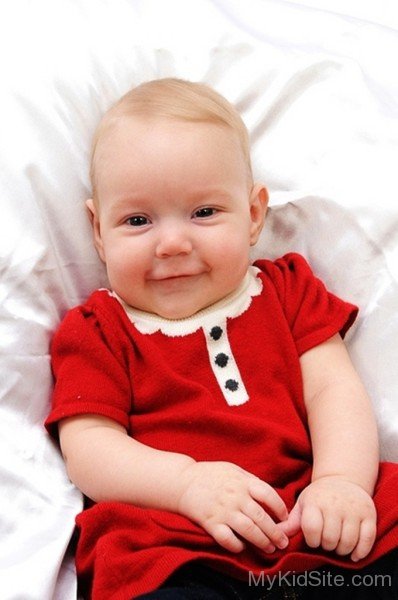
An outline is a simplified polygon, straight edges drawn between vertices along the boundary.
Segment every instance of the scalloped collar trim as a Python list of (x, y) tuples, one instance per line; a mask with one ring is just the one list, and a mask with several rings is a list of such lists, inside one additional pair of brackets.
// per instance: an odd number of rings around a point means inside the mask
[(160, 330), (165, 335), (170, 337), (183, 336), (191, 334), (201, 328), (207, 328), (212, 326), (227, 318), (236, 318), (245, 312), (249, 307), (253, 297), (261, 294), (263, 285), (261, 279), (256, 275), (261, 271), (256, 267), (250, 266), (242, 282), (235, 291), (216, 303), (196, 313), (190, 317), (172, 320), (163, 318), (155, 314), (138, 310), (128, 305), (113, 291), (111, 295), (118, 300), (125, 310), (129, 319), (142, 334), (152, 334)]

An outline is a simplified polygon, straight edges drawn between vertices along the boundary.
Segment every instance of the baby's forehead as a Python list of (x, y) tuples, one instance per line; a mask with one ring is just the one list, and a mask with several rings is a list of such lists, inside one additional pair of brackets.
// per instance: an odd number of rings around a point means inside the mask
[(98, 127), (94, 138), (92, 159), (95, 164), (96, 169), (100, 167), (101, 159), (114, 147), (118, 145), (122, 142), (133, 143), (138, 142), (143, 140), (145, 135), (145, 128), (149, 131), (154, 131), (161, 126), (161, 124), (171, 120), (150, 118), (143, 115), (127, 114), (115, 115), (113, 114), (104, 116)]
[(97, 171), (100, 169), (103, 163), (103, 159), (109, 152), (115, 146), (119, 143), (122, 137), (126, 137), (129, 132), (133, 141), (134, 137), (130, 127), (126, 127), (126, 123), (132, 124), (141, 120), (134, 116), (116, 115), (111, 115), (105, 114), (98, 126), (93, 139), (91, 165), (92, 172)]
[(250, 160), (245, 156), (245, 152), (238, 134), (233, 128), (225, 124), (208, 120), (185, 119), (180, 117), (142, 114), (111, 113), (105, 115), (97, 130), (95, 145), (93, 149), (91, 168), (91, 177), (93, 190), (98, 183), (98, 177), (103, 177), (108, 171), (108, 166), (113, 163), (115, 159), (124, 157), (131, 152), (140, 157), (152, 157), (153, 148), (162, 147), (167, 154), (167, 147), (171, 148), (180, 141), (185, 144), (192, 137), (188, 144), (189, 149), (194, 145), (198, 152), (203, 151), (207, 153), (206, 147), (211, 153), (211, 147), (216, 144), (223, 155), (228, 156), (235, 161), (235, 152), (238, 151), (248, 173), (249, 180), (251, 180)]
[(105, 115), (99, 125), (93, 143), (92, 163), (95, 169), (99, 169), (103, 158), (112, 152), (112, 148), (124, 144), (140, 144), (149, 139), (155, 142), (157, 133), (169, 137), (171, 143), (176, 143), (178, 136), (187, 132), (192, 133), (204, 126), (227, 133), (228, 138), (234, 139), (239, 143), (238, 135), (226, 125), (215, 122), (200, 120), (194, 120), (172, 117), (141, 114), (122, 114)]

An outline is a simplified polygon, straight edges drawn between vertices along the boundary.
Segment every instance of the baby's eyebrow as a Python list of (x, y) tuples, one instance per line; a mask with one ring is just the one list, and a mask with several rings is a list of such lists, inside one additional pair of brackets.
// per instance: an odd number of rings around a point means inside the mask
[(226, 200), (231, 200), (231, 194), (226, 190), (222, 188), (215, 188), (209, 187), (202, 190), (198, 190), (192, 193), (191, 196), (193, 200), (197, 200), (206, 199), (210, 198), (215, 197)]
[(112, 210), (127, 210), (141, 206), (145, 206), (149, 202), (149, 198), (139, 195), (135, 196), (135, 195), (117, 198), (112, 202)]

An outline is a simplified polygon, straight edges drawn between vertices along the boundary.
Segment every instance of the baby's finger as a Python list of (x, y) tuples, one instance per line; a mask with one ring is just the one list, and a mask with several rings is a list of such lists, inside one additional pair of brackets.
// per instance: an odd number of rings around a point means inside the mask
[[(249, 519), (252, 522), (256, 525), (264, 540), (266, 539), (276, 546), (281, 549), (285, 548), (288, 544), (288, 538), (283, 531), (281, 527), (279, 527), (261, 506), (256, 502), (250, 499), (247, 502), (243, 508), (243, 512)], [(261, 546), (256, 543), (256, 545), (264, 548), (263, 543)]]
[(277, 517), (281, 520), (287, 519), (288, 515), (287, 507), (282, 499), (276, 491), (271, 486), (258, 478), (254, 477), (250, 480), (248, 490), (250, 494), (254, 499), (270, 508)]
[(376, 519), (372, 518), (362, 520), (360, 527), (359, 541), (351, 555), (351, 559), (355, 562), (365, 557), (370, 551), (374, 543), (376, 536)]
[(360, 522), (356, 519), (352, 520), (345, 520), (342, 525), (340, 540), (335, 550), (337, 554), (342, 556), (350, 554), (354, 549), (358, 543), (360, 527)]
[(302, 511), (301, 520), (301, 528), (307, 544), (313, 548), (319, 547), (321, 545), (321, 541), (323, 526), (323, 515), (319, 508), (315, 506), (308, 507), (304, 506)]
[(244, 550), (245, 546), (243, 542), (235, 535), (229, 526), (225, 524), (220, 523), (218, 524), (212, 525), (206, 528), (208, 533), (212, 536), (217, 543), (226, 549), (234, 553), (238, 553)]
[(227, 521), (230, 528), (240, 536), (257, 547), (265, 551), (272, 551), (271, 548), (276, 549), (270, 542), (270, 540), (257, 525), (254, 521), (243, 513), (236, 513)]
[(284, 532), (288, 537), (291, 537), (301, 530), (301, 516), (302, 508), (300, 502), (296, 502), (293, 508), (289, 514), (288, 519), (278, 524), (278, 525)]
[(321, 541), (321, 545), (324, 550), (330, 551), (335, 550), (340, 540), (342, 531), (342, 522), (341, 517), (334, 514), (329, 511), (325, 512), (327, 513), (323, 513), (323, 525)]

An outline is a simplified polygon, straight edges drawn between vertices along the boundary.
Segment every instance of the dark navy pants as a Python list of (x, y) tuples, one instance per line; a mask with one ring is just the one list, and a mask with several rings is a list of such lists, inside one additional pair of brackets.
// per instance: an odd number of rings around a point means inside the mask
[(248, 575), (248, 581), (237, 580), (198, 563), (193, 563), (186, 565), (174, 573), (158, 590), (139, 596), (140, 600), (312, 600), (318, 599), (325, 600), (398, 600), (398, 548), (367, 567), (354, 571), (325, 565), (316, 570), (300, 574), (281, 575), (273, 579), (265, 577), (255, 577)]

